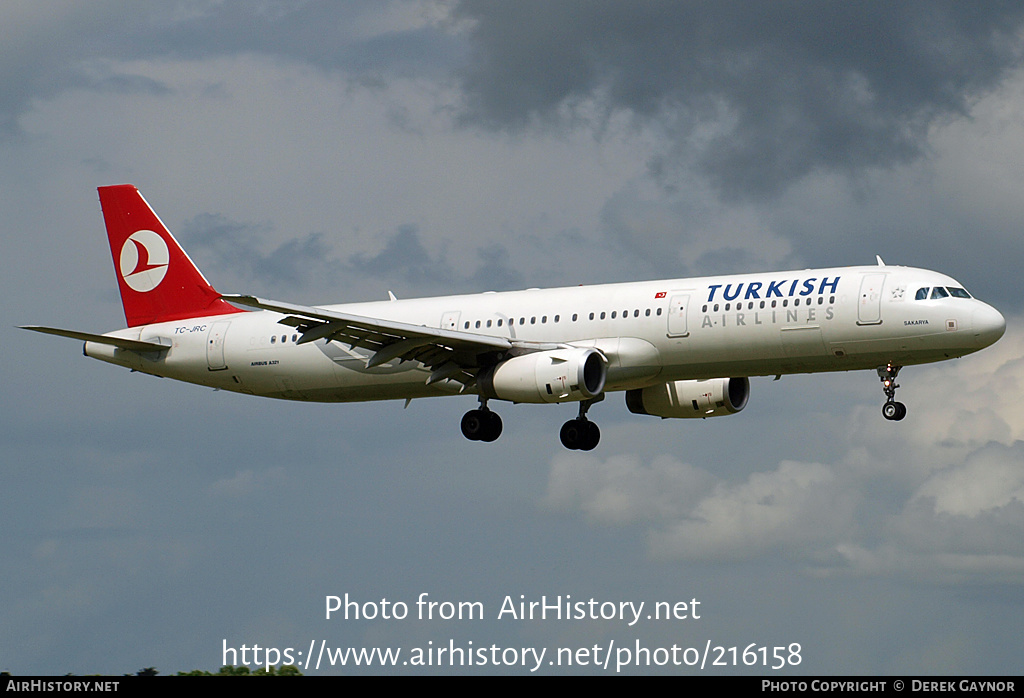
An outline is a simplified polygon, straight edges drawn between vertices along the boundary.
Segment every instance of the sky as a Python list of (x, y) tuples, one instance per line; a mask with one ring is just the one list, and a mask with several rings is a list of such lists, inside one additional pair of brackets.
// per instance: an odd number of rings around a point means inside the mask
[[(0, 5), (0, 280), (4, 303), (0, 446), (0, 670), (21, 674), (172, 672), (221, 667), (225, 648), (402, 648), (501, 648), (499, 666), (326, 667), (306, 673), (532, 673), (527, 647), (548, 652), (537, 673), (614, 674), (621, 650), (672, 648), (726, 648), (700, 666), (624, 666), (621, 673), (918, 675), (1019, 673), (1024, 617), (1024, 302), (1021, 291), (1024, 207), (1024, 9), (1012, 2), (619, 2), (554, 0), (136, 1), (11, 0)], [(466, 441), (457, 426), (473, 397), (334, 405), (280, 403), (157, 379), (86, 359), (78, 342), (18, 330), (25, 323), (103, 332), (124, 326), (95, 187), (135, 183), (217, 290), (312, 304), (663, 278), (875, 263), (925, 267), (946, 273), (1006, 315), (1008, 330), (996, 346), (961, 360), (903, 369), (899, 396), (909, 413), (899, 424), (881, 419), (882, 391), (874, 372), (752, 378), (749, 407), (730, 418), (674, 421), (632, 415), (616, 393), (589, 412), (602, 429), (601, 445), (589, 454), (564, 450), (556, 434), (575, 406), (498, 405), (505, 432), (494, 444)], [(643, 618), (522, 619), (500, 611), (510, 601), (594, 601), (597, 610), (644, 602)], [(481, 618), (418, 619), (420, 597), (430, 601), (479, 603)], [(743, 649), (751, 647), (784, 648), (786, 667), (743, 666)], [(347, 596), (375, 618), (326, 616), (327, 598)], [(646, 619), (657, 602), (688, 605), (672, 619)], [(573, 650), (573, 666), (548, 664), (560, 647)], [(386, 601), (409, 616), (384, 618)]]

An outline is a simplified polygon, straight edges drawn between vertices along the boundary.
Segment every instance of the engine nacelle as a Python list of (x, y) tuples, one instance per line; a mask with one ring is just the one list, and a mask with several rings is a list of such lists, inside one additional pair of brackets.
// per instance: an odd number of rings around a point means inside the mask
[(594, 348), (570, 348), (531, 353), (508, 359), (487, 370), (481, 372), (477, 379), (480, 392), (484, 397), (526, 403), (547, 403), (579, 401), (596, 397), (603, 392), (607, 375), (607, 365), (604, 356)]
[(627, 406), (630, 412), (668, 418), (704, 418), (738, 413), (746, 406), (749, 396), (749, 379), (745, 377), (735, 378), (721, 378), (706, 380), (682, 380), (645, 388), (626, 391)]

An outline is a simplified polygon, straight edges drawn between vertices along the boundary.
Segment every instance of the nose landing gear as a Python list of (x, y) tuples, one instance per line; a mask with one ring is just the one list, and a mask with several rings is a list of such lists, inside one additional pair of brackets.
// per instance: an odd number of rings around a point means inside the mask
[(882, 413), (884, 418), (891, 421), (897, 421), (901, 420), (906, 416), (907, 410), (906, 406), (902, 403), (895, 400), (895, 394), (896, 390), (899, 386), (895, 381), (899, 372), (902, 367), (889, 364), (885, 366), (877, 368), (877, 372), (883, 386), (883, 390), (887, 398), (882, 407)]

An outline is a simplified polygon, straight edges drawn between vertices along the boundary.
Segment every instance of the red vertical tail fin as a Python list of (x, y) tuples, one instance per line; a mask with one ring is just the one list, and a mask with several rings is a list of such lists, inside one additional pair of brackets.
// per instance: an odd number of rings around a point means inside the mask
[(99, 187), (99, 196), (128, 327), (189, 318), (243, 312), (224, 301), (187, 255), (133, 184)]

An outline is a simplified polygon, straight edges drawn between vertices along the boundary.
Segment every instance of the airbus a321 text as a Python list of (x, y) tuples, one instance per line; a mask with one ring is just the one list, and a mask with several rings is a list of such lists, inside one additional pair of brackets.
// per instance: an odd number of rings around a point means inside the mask
[(929, 270), (883, 265), (819, 269), (466, 295), (313, 307), (215, 291), (133, 185), (99, 187), (99, 194), (128, 328), (102, 334), (28, 325), (27, 329), (83, 340), (85, 355), (149, 374), (257, 396), (319, 402), (344, 402), (473, 394), (480, 405), (466, 413), (460, 426), (467, 439), (491, 442), (499, 437), (503, 423), (488, 403), (579, 403), (578, 416), (561, 426), (560, 441), (569, 449), (593, 450), (600, 438), (598, 426), (587, 418), (588, 410), (611, 392), (623, 392), (630, 412), (664, 418), (702, 418), (740, 412), (748, 402), (750, 376), (870, 369), (878, 372), (885, 393), (884, 418), (903, 419), (907, 408), (895, 398), (900, 367), (961, 357), (993, 344), (1005, 333), (1005, 319), (996, 309), (972, 297), (955, 279)]

